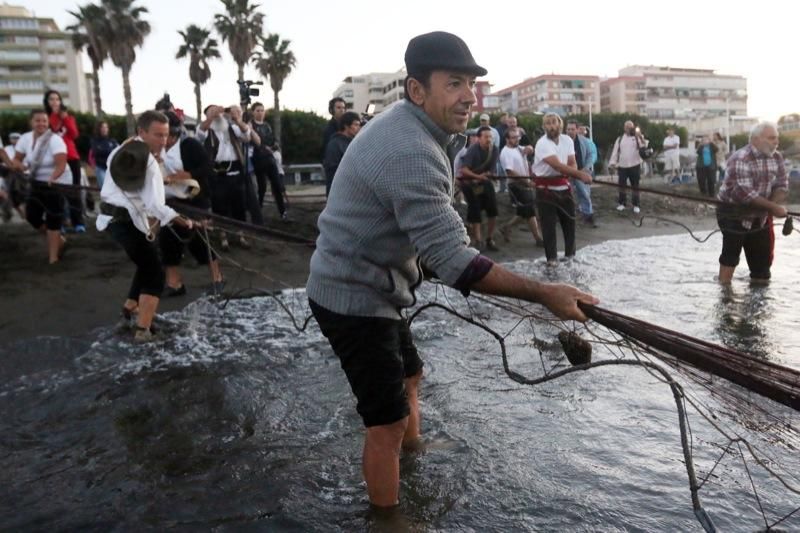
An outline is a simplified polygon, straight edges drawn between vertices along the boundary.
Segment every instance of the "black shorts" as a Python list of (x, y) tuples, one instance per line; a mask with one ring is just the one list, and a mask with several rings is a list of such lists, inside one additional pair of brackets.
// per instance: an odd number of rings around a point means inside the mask
[(719, 258), (719, 263), (724, 266), (735, 267), (739, 264), (741, 252), (744, 248), (746, 260), (750, 271), (750, 277), (756, 279), (770, 279), (771, 271), (773, 236), (769, 226), (761, 226), (757, 218), (751, 228), (747, 229), (742, 225), (742, 221), (733, 214), (723, 209), (719, 209), (717, 213), (717, 220), (723, 236), (722, 252)]
[(180, 266), (185, 247), (200, 265), (208, 265), (209, 261), (217, 259), (217, 255), (214, 251), (209, 249), (206, 243), (201, 236), (201, 230), (191, 230), (173, 225), (162, 228), (158, 236), (159, 245), (161, 252), (164, 266)]
[(478, 224), (482, 222), (481, 211), (486, 211), (487, 217), (492, 218), (497, 217), (498, 211), (495, 192), (493, 184), (489, 181), (485, 181), (477, 184), (462, 184), (462, 191), (466, 200), (468, 205), (467, 212), (467, 222)]
[(535, 216), (535, 197), (533, 188), (525, 187), (513, 182), (509, 184), (510, 194), (516, 210), (515, 215), (526, 220)]
[(63, 204), (64, 198), (56, 187), (52, 187), (40, 181), (37, 181), (32, 184), (31, 191), (26, 203), (26, 217), (28, 222), (37, 230), (44, 224), (49, 231), (60, 231), (62, 225), (63, 213)]
[(361, 416), (366, 427), (392, 424), (408, 416), (410, 412), (404, 380), (421, 372), (423, 365), (415, 346), (406, 320), (342, 315), (322, 307), (309, 298), (309, 304), (322, 332), (328, 339), (341, 364), (357, 401), (357, 411)]

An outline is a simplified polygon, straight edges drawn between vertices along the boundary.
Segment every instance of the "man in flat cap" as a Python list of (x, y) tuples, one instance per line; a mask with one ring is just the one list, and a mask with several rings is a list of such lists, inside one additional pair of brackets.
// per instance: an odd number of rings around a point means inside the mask
[(340, 164), (326, 206), (319, 219), (320, 234), (311, 260), (307, 291), (312, 312), (340, 361), (357, 401), (357, 409), (366, 427), (363, 467), (370, 503), (380, 509), (398, 505), (400, 450), (419, 446), (420, 423), (417, 393), (423, 367), (402, 311), (416, 303), (414, 292), (423, 280), (421, 262), (445, 283), (467, 294), (471, 290), (541, 303), (562, 319), (586, 320), (577, 302), (598, 303), (595, 298), (567, 285), (541, 283), (510, 272), (467, 246), (469, 241), (461, 219), (451, 205), (453, 193), (452, 157), (464, 144), (463, 134), (476, 98), (473, 89), (476, 77), (488, 72), (476, 62), (464, 41), (447, 32), (434, 32), (415, 37), (409, 42), (405, 55), (407, 74), (403, 100), (375, 117), (350, 144)]

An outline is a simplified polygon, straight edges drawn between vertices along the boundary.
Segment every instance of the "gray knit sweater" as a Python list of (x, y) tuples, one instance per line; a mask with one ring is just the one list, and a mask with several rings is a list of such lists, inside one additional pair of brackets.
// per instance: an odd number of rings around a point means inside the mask
[(422, 282), (419, 259), (448, 285), (454, 285), (478, 252), (468, 247), (468, 239), (462, 220), (451, 204), (453, 189), (452, 166), (447, 152), (456, 153), (463, 143), (463, 136), (450, 136), (436, 125), (421, 108), (406, 101), (401, 101), (371, 120), (350, 144), (339, 166), (327, 204), (318, 221), (320, 233), (311, 262), (307, 290), (308, 297), (329, 310), (345, 315), (399, 318), (401, 308), (415, 305), (414, 289)]

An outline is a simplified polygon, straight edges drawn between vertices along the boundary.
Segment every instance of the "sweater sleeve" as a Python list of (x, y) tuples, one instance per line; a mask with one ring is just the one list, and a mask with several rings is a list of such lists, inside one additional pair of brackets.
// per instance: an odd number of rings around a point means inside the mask
[(423, 148), (412, 157), (408, 157), (406, 153), (389, 159), (375, 181), (375, 191), (382, 204), (393, 213), (400, 230), (407, 235), (425, 264), (447, 284), (454, 287), (478, 252), (467, 246), (468, 238), (462, 220), (451, 204), (451, 177), (448, 160), (431, 149)]

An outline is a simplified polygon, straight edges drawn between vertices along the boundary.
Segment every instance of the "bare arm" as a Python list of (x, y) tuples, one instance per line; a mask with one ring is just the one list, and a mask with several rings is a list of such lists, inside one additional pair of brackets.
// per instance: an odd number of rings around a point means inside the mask
[(55, 183), (60, 178), (64, 171), (66, 167), (67, 162), (67, 158), (66, 153), (60, 153), (54, 155), (54, 169), (52, 174), (48, 180), (48, 183)]
[(591, 183), (592, 179), (590, 174), (577, 170), (574, 156), (569, 156), (568, 163), (567, 165), (560, 162), (557, 156), (553, 155), (545, 158), (542, 160), (552, 168), (563, 175), (570, 176), (580, 180), (586, 183)]
[[(785, 200), (785, 191), (777, 191), (772, 195), (773, 201), (759, 196), (753, 199), (750, 203), (751, 206), (769, 211), (773, 216), (781, 218), (787, 216), (787, 208), (776, 202)], [(781, 200), (776, 200), (777, 194), (783, 192)]]
[(595, 305), (600, 302), (597, 298), (569, 285), (561, 284), (546, 284), (516, 274), (498, 265), (494, 264), (487, 274), (470, 288), (482, 293), (517, 298), (527, 301), (542, 304), (558, 317), (565, 320), (587, 321), (587, 318), (577, 305), (580, 302)]
[(485, 173), (478, 174), (474, 172), (469, 168), (465, 166), (462, 166), (461, 171), (462, 176), (466, 178), (478, 180), (486, 180), (488, 176), (488, 172), (483, 172)]

